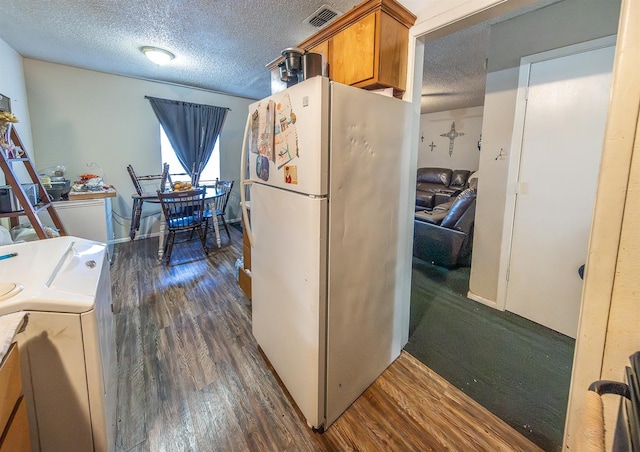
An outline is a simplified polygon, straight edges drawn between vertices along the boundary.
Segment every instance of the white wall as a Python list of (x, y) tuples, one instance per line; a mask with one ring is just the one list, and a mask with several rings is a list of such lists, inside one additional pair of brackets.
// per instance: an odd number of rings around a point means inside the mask
[[(480, 156), (478, 193), (470, 286), (471, 295), (490, 303), (496, 303), (497, 295), (499, 262), (510, 152), (518, 79), (518, 65), (521, 57), (613, 34), (617, 31), (620, 2), (616, 0), (607, 1), (593, 0), (566, 0), (492, 26), (484, 112), (483, 137), (483, 149)], [(495, 159), (502, 149), (506, 152), (507, 157)]]
[[(482, 148), (479, 164), (478, 190), (470, 283), (469, 291), (476, 297), (480, 297), (489, 304), (497, 299), (498, 272), (506, 192), (506, 183), (509, 166), (509, 154), (513, 129), (517, 90), (518, 68), (511, 68), (487, 74), (484, 114)], [(504, 89), (515, 81), (516, 87)]]
[[(465, 169), (474, 171), (478, 169), (480, 154), (477, 145), (482, 130), (483, 106), (465, 109), (453, 110), (420, 115), (420, 140), (418, 146), (418, 167), (439, 167), (455, 169)], [(440, 136), (449, 132), (454, 121), (456, 132), (465, 134), (454, 139), (453, 153), (449, 156), (449, 138)], [(429, 146), (434, 143), (433, 149)]]
[[(68, 178), (74, 179), (89, 170), (86, 164), (94, 162), (104, 169), (106, 183), (114, 185), (119, 194), (113, 203), (114, 217), (114, 231), (116, 239), (128, 237), (131, 211), (131, 194), (135, 191), (125, 167), (130, 163), (139, 174), (159, 174), (161, 163), (158, 122), (145, 95), (230, 108), (220, 139), (221, 178), (236, 180), (228, 210), (229, 218), (240, 218), (238, 196), (240, 153), (247, 109), (251, 100), (197, 89), (118, 76), (25, 58), (24, 63), (26, 86), (29, 93), (29, 107), (33, 129), (33, 146), (38, 169), (55, 164), (66, 165)], [(158, 232), (159, 224), (159, 208), (150, 204), (143, 209), (140, 236)]]
[[(14, 125), (24, 145), (28, 150), (32, 149), (31, 127), (30, 122), (26, 88), (25, 84), (22, 57), (8, 45), (4, 41), (0, 40), (0, 61), (2, 61), (0, 73), (0, 94), (11, 99), (11, 105), (12, 113), (18, 118), (20, 122)], [(17, 176), (26, 182), (26, 173), (21, 165), (17, 164), (14, 166)], [(4, 174), (0, 173), (0, 180), (4, 183)]]

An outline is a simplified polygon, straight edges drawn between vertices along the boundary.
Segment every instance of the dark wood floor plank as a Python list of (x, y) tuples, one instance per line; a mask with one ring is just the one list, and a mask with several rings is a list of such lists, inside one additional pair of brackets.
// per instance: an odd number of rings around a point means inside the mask
[(169, 328), (165, 328), (158, 333), (158, 352), (157, 356), (159, 373), (163, 378), (158, 380), (158, 399), (159, 408), (155, 417), (149, 419), (149, 442), (151, 450), (195, 450), (195, 432), (186, 398), (188, 392), (185, 388), (185, 377), (181, 361), (178, 357), (176, 333)]
[(112, 277), (113, 304), (117, 319), (126, 318), (126, 322), (116, 321), (116, 334), (118, 338), (127, 338), (127, 341), (118, 341), (118, 410), (123, 412), (136, 413), (136, 415), (128, 417), (124, 423), (119, 416), (117, 425), (118, 433), (117, 450), (130, 450), (146, 441), (145, 403), (143, 397), (138, 397), (145, 392), (145, 383), (143, 338), (140, 321), (139, 300), (140, 292), (136, 274), (128, 269), (138, 267), (135, 249), (131, 247), (123, 247), (118, 252), (118, 259), (114, 261), (111, 270), (113, 275), (120, 275), (116, 278)]
[(223, 248), (212, 246), (208, 257), (203, 254), (197, 241), (176, 244), (169, 267), (157, 261), (157, 238), (117, 244), (112, 269), (114, 308), (116, 316), (119, 374), (118, 430), (117, 451), (276, 451), (479, 450), (538, 450), (534, 445), (405, 352), (324, 434), (311, 430), (259, 349), (251, 333), (251, 304), (235, 283), (234, 262), (242, 253), (240, 232), (231, 226), (232, 240), (223, 237)]

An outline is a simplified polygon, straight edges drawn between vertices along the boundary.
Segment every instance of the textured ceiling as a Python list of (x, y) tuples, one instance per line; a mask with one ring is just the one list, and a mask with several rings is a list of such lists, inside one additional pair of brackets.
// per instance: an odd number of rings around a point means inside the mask
[(489, 24), (481, 24), (426, 43), (423, 74), (421, 113), (427, 113), (480, 106), (484, 104), (484, 100), (486, 80), (486, 59), (488, 55), (490, 30)]
[(486, 81), (486, 63), (489, 55), (490, 29), (492, 25), (547, 6), (562, 0), (541, 0), (526, 7), (515, 10), (477, 25), (443, 37), (425, 43), (424, 66), (423, 72), (421, 113), (427, 113), (467, 108), (484, 105), (484, 100)]
[[(268, 0), (84, 0), (1, 0), (0, 5), (0, 37), (21, 55), (30, 58), (115, 74), (176, 83), (252, 98), (262, 98), (270, 93), (270, 77), (265, 65), (280, 55), (282, 49), (293, 46), (319, 30), (302, 22), (325, 3), (344, 13), (357, 4), (360, 0), (308, 0), (300, 1)], [(158, 67), (145, 58), (139, 49), (147, 45), (165, 48), (177, 56), (168, 66)]]
[[(265, 65), (280, 55), (282, 49), (293, 46), (319, 30), (302, 22), (325, 3), (343, 13), (358, 4), (360, 0), (103, 0), (0, 0), (0, 38), (25, 57), (108, 73), (186, 85), (256, 99), (262, 98), (270, 94), (270, 76)], [(426, 43), (423, 86), (422, 113), (483, 105), (486, 74), (484, 63), (488, 53), (490, 24), (517, 15), (523, 11)], [(176, 59), (166, 66), (156, 66), (142, 55), (139, 48), (149, 45), (167, 49), (176, 55)], [(424, 0), (400, 0), (414, 12)], [(559, 0), (541, 0), (537, 7)]]

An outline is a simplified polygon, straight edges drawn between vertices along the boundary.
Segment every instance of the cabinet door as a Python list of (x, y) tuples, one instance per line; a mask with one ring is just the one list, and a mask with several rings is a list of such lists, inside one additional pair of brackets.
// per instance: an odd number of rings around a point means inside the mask
[(19, 352), (18, 348), (14, 342), (10, 347), (0, 367), (0, 452), (26, 452), (31, 450), (28, 423), (24, 399), (22, 395), (22, 385)]
[(0, 452), (28, 452), (32, 450), (30, 441), (28, 421), (24, 397), (21, 396), (18, 407), (10, 423), (7, 427), (4, 438), (0, 444)]
[(10, 422), (12, 413), (22, 392), (20, 368), (20, 362), (18, 352), (18, 347), (14, 344), (12, 344), (3, 361), (1, 361), (0, 372), (0, 394), (3, 394), (0, 398), (0, 438), (6, 425)]
[(334, 36), (330, 42), (331, 68), (330, 66), (331, 76), (334, 81), (348, 85), (353, 85), (376, 77), (376, 59), (375, 50), (377, 13), (372, 13), (352, 25)]
[(407, 60), (408, 50), (408, 31), (407, 27), (387, 14), (382, 13), (380, 16), (380, 34), (378, 51), (379, 65), (378, 82), (383, 85), (388, 86), (404, 91), (406, 83)]

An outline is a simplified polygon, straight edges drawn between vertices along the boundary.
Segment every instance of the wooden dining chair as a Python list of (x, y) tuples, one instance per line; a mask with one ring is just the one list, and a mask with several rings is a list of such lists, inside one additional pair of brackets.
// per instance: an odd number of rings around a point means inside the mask
[(173, 186), (174, 182), (190, 180), (192, 187), (198, 187), (202, 169), (202, 162), (196, 171), (195, 161), (192, 167), (191, 173), (184, 172), (176, 173), (169, 173), (168, 178), (170, 186)]
[[(157, 195), (157, 190), (165, 191), (169, 175), (169, 164), (165, 162), (161, 173), (156, 175), (137, 175), (131, 164), (126, 167), (136, 191), (132, 196), (132, 212), (130, 228), (130, 239), (134, 240), (136, 232), (139, 230), (142, 209), (144, 201), (158, 202)], [(153, 182), (154, 188), (148, 192), (144, 190)]]
[(149, 175), (138, 175), (133, 168), (132, 165), (128, 165), (127, 169), (137, 194), (141, 196), (145, 194), (156, 196), (156, 192), (159, 188), (149, 191), (145, 191), (146, 186), (151, 182), (157, 181), (161, 191), (164, 191), (169, 174), (169, 164), (164, 162), (161, 174)]
[[(216, 179), (216, 185), (215, 183), (216, 190), (220, 190), (224, 191), (224, 195), (215, 198), (213, 203), (212, 209), (206, 211), (207, 226), (210, 217), (213, 221), (221, 220), (229, 239), (231, 238), (227, 223), (225, 217), (226, 209), (228, 202), (234, 183), (234, 181), (225, 181)], [(215, 220), (213, 219), (214, 215), (215, 210)]]
[(204, 205), (206, 188), (195, 189), (183, 191), (163, 192), (158, 191), (157, 196), (162, 206), (166, 226), (167, 234), (164, 247), (164, 252), (163, 256), (166, 264), (170, 262), (173, 246), (175, 242), (176, 234), (180, 232), (190, 232), (190, 237), (197, 231), (204, 252), (208, 255), (208, 250), (206, 244), (207, 224), (204, 214)]

